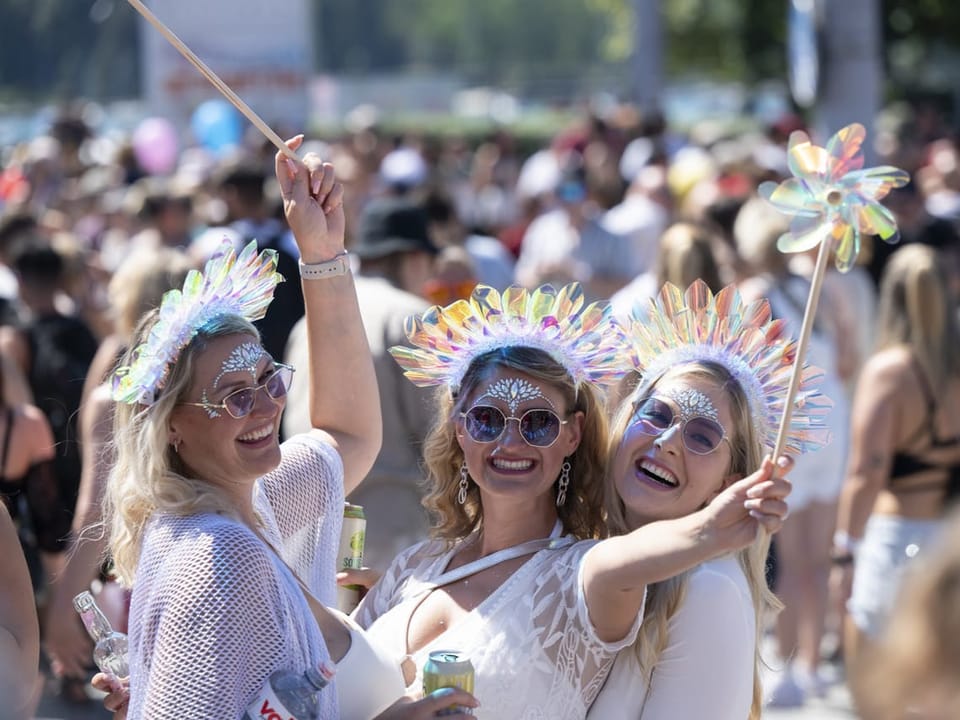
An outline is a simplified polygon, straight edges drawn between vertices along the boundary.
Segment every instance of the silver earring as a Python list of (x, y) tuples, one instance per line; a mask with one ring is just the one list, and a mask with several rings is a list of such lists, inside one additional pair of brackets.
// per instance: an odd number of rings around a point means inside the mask
[(461, 463), (460, 472), (460, 477), (457, 496), (458, 503), (462, 505), (465, 503), (467, 497), (468, 483), (468, 470), (465, 461)]
[(569, 485), (569, 475), (571, 468), (571, 463), (566, 459), (561, 466), (561, 471), (558, 482), (558, 492), (556, 500), (557, 507), (561, 507), (565, 504), (566, 496), (566, 492)]
[(181, 440), (177, 439), (172, 442), (172, 444), (175, 454), (179, 454), (179, 447)]

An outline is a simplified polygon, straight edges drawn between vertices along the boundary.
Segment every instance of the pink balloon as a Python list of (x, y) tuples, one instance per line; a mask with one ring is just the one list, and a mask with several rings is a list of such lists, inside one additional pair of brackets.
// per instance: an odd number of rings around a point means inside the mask
[(132, 146), (135, 157), (143, 170), (151, 174), (163, 175), (172, 172), (176, 166), (179, 149), (179, 142), (176, 129), (169, 120), (159, 117), (151, 117), (142, 121), (135, 130), (132, 137)]

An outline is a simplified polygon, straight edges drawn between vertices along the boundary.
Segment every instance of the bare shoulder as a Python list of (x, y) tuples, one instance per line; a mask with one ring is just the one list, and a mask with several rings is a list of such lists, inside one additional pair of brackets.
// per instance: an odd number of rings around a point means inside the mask
[(42, 410), (33, 405), (24, 404), (17, 409), (14, 416), (15, 424), (13, 430), (18, 442), (30, 447), (34, 450), (33, 456), (35, 460), (42, 460), (52, 457), (54, 441), (51, 429), (48, 421)]
[[(917, 383), (916, 373), (913, 369), (912, 355), (907, 347), (898, 346), (881, 350), (873, 354), (864, 364), (861, 374), (861, 383), (875, 384), (879, 383), (886, 387), (914, 390)], [(908, 387), (902, 387), (908, 383)]]

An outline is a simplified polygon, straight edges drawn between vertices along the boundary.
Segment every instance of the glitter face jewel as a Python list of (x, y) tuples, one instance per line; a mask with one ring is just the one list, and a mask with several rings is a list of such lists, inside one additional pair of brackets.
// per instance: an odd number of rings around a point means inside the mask
[(710, 398), (700, 391), (691, 388), (678, 391), (670, 391), (664, 394), (676, 403), (680, 411), (681, 421), (694, 417), (706, 417), (719, 423), (719, 416)]
[(828, 238), (835, 244), (836, 267), (845, 272), (853, 266), (859, 253), (862, 234), (878, 235), (887, 242), (896, 242), (899, 233), (893, 213), (879, 202), (893, 189), (907, 185), (909, 174), (891, 165), (863, 169), (864, 159), (861, 148), (867, 133), (861, 124), (850, 124), (832, 136), (825, 147), (814, 146), (805, 132), (797, 131), (790, 136), (788, 148), (788, 163), (793, 177), (780, 183), (766, 182), (759, 185), (758, 192), (783, 213), (794, 217), (789, 230), (778, 239), (778, 248), (785, 253), (801, 252), (814, 248)]
[(257, 367), (261, 358), (267, 355), (263, 347), (256, 343), (243, 343), (234, 349), (222, 364), (220, 372), (213, 381), (213, 389), (217, 388), (224, 374), (246, 371), (250, 373), (255, 382), (257, 378)]
[(488, 397), (500, 400), (506, 403), (511, 413), (515, 413), (520, 404), (535, 399), (543, 399), (553, 408), (553, 403), (543, 394), (540, 388), (524, 379), (518, 378), (505, 378), (497, 381), (490, 386), (485, 393), (478, 398), (476, 405), (481, 400)]

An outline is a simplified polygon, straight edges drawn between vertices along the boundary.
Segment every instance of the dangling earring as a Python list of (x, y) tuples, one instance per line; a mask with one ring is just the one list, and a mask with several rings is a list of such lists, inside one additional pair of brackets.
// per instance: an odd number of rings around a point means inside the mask
[(175, 454), (179, 454), (179, 449), (180, 441), (181, 440), (177, 439), (171, 443), (174, 450)]
[(565, 504), (566, 496), (566, 492), (569, 485), (569, 475), (571, 468), (571, 463), (566, 459), (561, 466), (561, 471), (558, 482), (558, 492), (556, 500), (557, 507), (561, 507)]
[(460, 472), (460, 477), (457, 496), (458, 503), (462, 505), (465, 503), (467, 497), (468, 483), (468, 470), (465, 461), (461, 463)]

